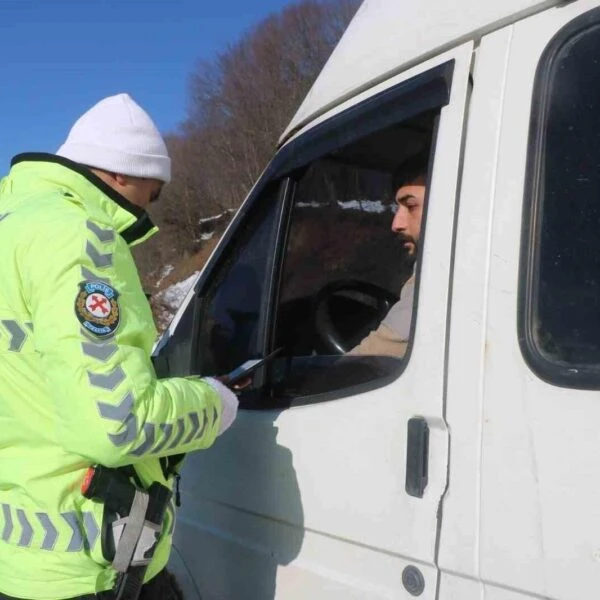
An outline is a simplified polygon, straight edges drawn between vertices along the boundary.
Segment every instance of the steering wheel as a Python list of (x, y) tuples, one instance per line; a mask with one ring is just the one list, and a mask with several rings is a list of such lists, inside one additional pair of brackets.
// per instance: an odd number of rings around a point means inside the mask
[[(315, 298), (313, 313), (315, 328), (319, 340), (327, 353), (332, 354), (344, 354), (348, 352), (357, 344), (372, 330), (376, 328), (399, 297), (395, 294), (377, 285), (360, 280), (348, 279), (331, 282), (320, 289)], [(335, 314), (336, 308), (342, 314)], [(343, 324), (347, 325), (344, 332)]]

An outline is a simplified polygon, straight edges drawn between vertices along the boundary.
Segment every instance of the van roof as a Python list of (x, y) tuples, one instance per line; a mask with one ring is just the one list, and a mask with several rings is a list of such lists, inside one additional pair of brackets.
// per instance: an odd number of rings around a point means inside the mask
[(561, 3), (561, 0), (364, 0), (340, 41), (281, 138), (280, 144), (315, 118), (353, 96), (425, 59), (432, 57), (465, 41), (476, 38), (532, 14)]

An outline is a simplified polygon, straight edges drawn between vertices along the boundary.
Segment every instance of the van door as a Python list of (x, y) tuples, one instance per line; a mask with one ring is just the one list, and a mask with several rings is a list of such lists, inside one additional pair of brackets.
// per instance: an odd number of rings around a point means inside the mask
[[(437, 598), (436, 546), (440, 505), (447, 483), (449, 437), (444, 417), (447, 322), (456, 191), (473, 44), (467, 43), (339, 105), (282, 148), (238, 214), (162, 344), (158, 358), (171, 374), (199, 373), (208, 375), (226, 372), (244, 360), (282, 348), (280, 359), (257, 373), (250, 388), (241, 393), (239, 419), (211, 450), (188, 455), (182, 475), (182, 498), (174, 541), (204, 600), (223, 598), (343, 599), (358, 598)], [(395, 208), (393, 179), (411, 157), (428, 155), (425, 204), (416, 255), (389, 230)], [(402, 294), (407, 315), (405, 344), (387, 356), (347, 354), (378, 324)], [(414, 284), (414, 302), (407, 295)]]
[(523, 600), (527, 598), (583, 600), (594, 596), (600, 588), (600, 489), (598, 485), (600, 401), (600, 241), (600, 72), (598, 66), (600, 43), (600, 10), (597, 2), (581, 1), (546, 10), (484, 38), (474, 68), (474, 87), (468, 131), (456, 255), (447, 420), (451, 431), (450, 497), (444, 504), (444, 518), (440, 542), (441, 598), (492, 598), (496, 600)]

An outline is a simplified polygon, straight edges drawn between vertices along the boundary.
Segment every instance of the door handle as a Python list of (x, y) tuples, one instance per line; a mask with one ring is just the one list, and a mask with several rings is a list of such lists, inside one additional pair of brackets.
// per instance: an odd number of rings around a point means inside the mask
[(422, 417), (414, 417), (408, 420), (407, 431), (407, 453), (405, 489), (407, 494), (414, 497), (422, 498), (428, 482), (429, 434), (429, 428), (426, 420)]

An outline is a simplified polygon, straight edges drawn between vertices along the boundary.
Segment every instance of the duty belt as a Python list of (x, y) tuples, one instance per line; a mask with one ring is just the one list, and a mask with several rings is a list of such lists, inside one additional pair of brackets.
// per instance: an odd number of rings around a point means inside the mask
[(146, 570), (153, 557), (155, 549), (160, 538), (164, 517), (172, 495), (171, 490), (155, 481), (147, 490), (133, 484), (128, 475), (128, 471), (121, 469), (111, 469), (101, 466), (96, 466), (89, 469), (81, 489), (83, 496), (104, 503), (104, 526), (112, 528), (112, 546), (104, 549), (107, 555), (112, 555), (112, 567), (119, 573), (111, 596), (116, 600), (137, 600), (141, 590)]

